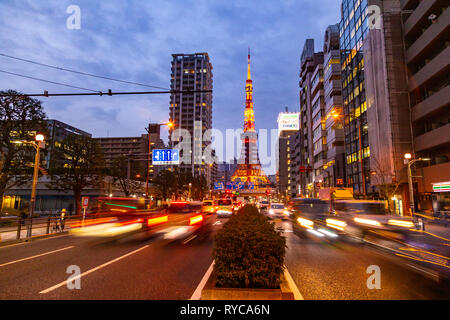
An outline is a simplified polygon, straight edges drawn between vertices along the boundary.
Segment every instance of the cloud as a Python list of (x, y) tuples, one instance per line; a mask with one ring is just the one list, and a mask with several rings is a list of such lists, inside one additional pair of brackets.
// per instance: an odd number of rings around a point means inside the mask
[[(321, 51), (326, 26), (340, 21), (340, 1), (335, 0), (225, 1), (196, 0), (176, 1), (128, 1), (112, 0), (104, 1), (74, 0), (66, 1), (55, 0), (43, 2), (3, 0), (0, 4), (0, 52), (45, 63), (97, 74), (170, 88), (171, 53), (208, 52), (213, 66), (213, 126), (219, 129), (242, 127), (243, 118), (247, 47), (251, 47), (256, 121), (257, 128), (275, 128), (277, 115), (286, 105), (293, 111), (298, 109), (298, 77), (301, 51), (306, 38), (310, 37), (316, 39), (316, 50)], [(169, 96), (153, 96), (47, 98), (42, 101), (49, 116), (90, 132), (95, 136), (114, 135), (132, 136), (142, 134), (148, 121), (165, 121), (168, 117)], [(146, 90), (146, 88), (77, 75), (0, 57), (0, 69), (96, 90)], [(78, 90), (1, 74), (0, 89), (15, 89), (26, 93), (55, 92), (70, 92)], [(66, 7), (75, 3), (81, 7), (81, 30), (66, 29)]]

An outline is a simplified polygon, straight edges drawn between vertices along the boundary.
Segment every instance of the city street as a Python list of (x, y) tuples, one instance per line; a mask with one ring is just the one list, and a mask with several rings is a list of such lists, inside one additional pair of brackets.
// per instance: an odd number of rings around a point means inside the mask
[[(157, 237), (148, 239), (141, 234), (116, 241), (96, 241), (65, 235), (47, 239), (0, 248), (0, 299), (148, 299), (155, 300), (190, 299), (211, 264), (212, 239), (195, 238), (186, 243), (182, 241), (171, 243)], [(440, 299), (450, 297), (449, 291), (435, 281), (404, 267), (404, 263), (374, 248), (346, 243), (330, 244), (309, 239), (301, 239), (292, 233), (291, 221), (277, 221), (275, 225), (284, 229), (288, 247), (285, 262), (289, 272), (304, 299)], [(368, 289), (366, 283), (368, 276), (366, 270), (369, 265), (378, 265), (381, 270), (381, 289)], [(80, 266), (82, 288), (69, 290), (65, 282), (70, 275), (65, 272), (70, 265)], [(216, 219), (215, 230), (219, 229), (227, 219)]]

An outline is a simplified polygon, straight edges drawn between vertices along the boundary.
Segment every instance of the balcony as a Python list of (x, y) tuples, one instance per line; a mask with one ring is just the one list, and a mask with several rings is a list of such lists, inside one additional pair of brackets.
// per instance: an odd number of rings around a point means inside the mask
[(413, 91), (418, 87), (422, 85), (434, 76), (446, 71), (450, 64), (450, 60), (448, 58), (450, 55), (450, 46), (445, 49), (429, 62), (421, 69), (409, 79), (409, 91)]
[(324, 76), (324, 81), (327, 82), (332, 76), (341, 78), (340, 77), (341, 73), (341, 68), (340, 64), (331, 64), (329, 68), (327, 70)]
[(450, 124), (447, 124), (438, 128), (421, 135), (414, 138), (414, 144), (416, 153), (417, 152), (429, 149), (443, 145), (449, 142), (450, 132)]
[(329, 112), (330, 109), (335, 106), (342, 106), (342, 96), (340, 95), (336, 95), (328, 97), (327, 98), (325, 102), (325, 108), (326, 112)]
[(450, 84), (438, 91), (423, 101), (419, 103), (412, 108), (412, 121), (416, 121), (430, 114), (450, 105)]
[(406, 55), (407, 63), (410, 63), (419, 56), (423, 54), (423, 53), (434, 41), (436, 39), (445, 33), (449, 26), (450, 16), (450, 10), (445, 10), (445, 12), (438, 18), (437, 22), (431, 25), (407, 50)]
[(410, 16), (406, 21), (404, 25), (404, 32), (405, 36), (408, 36), (410, 32), (414, 29), (419, 22), (428, 12), (439, 0), (428, 0), (424, 1), (421, 1), (420, 3)]

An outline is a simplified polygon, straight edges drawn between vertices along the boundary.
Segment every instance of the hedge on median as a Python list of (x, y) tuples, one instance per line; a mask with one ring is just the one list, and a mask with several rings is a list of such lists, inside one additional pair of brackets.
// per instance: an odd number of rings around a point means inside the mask
[(266, 217), (259, 213), (257, 209), (253, 206), (247, 205), (239, 210), (238, 213), (231, 218), (216, 235), (214, 243), (213, 254), (213, 259), (215, 260), (214, 271), (216, 278), (216, 287), (242, 288), (279, 288), (280, 278), (283, 268), (286, 245), (286, 239), (279, 231), (275, 230), (274, 223), (270, 223)]

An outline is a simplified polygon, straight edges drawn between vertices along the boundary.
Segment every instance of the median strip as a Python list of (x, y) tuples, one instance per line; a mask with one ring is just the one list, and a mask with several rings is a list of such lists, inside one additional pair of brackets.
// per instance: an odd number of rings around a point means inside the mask
[(298, 288), (291, 276), (286, 266), (284, 266), (284, 275), (288, 284), (294, 295), (294, 299), (297, 300), (304, 300), (304, 299), (299, 290), (298, 289)]
[(16, 260), (2, 264), (0, 264), (0, 268), (1, 267), (12, 264), (28, 260), (43, 256), (69, 249), (74, 248), (74, 246), (70, 246), (68, 247), (67, 247), (59, 249), (44, 253), (36, 255), (29, 257)]
[[(126, 254), (108, 262), (89, 270), (75, 277), (71, 278), (70, 277), (70, 281), (73, 281), (78, 279), (84, 276), (96, 271), (116, 262), (121, 260), (138, 252), (150, 246), (146, 245), (142, 247)], [(45, 294), (61, 287), (67, 284), (69, 280), (66, 280), (49, 288), (41, 291), (40, 290), (39, 294)]]

